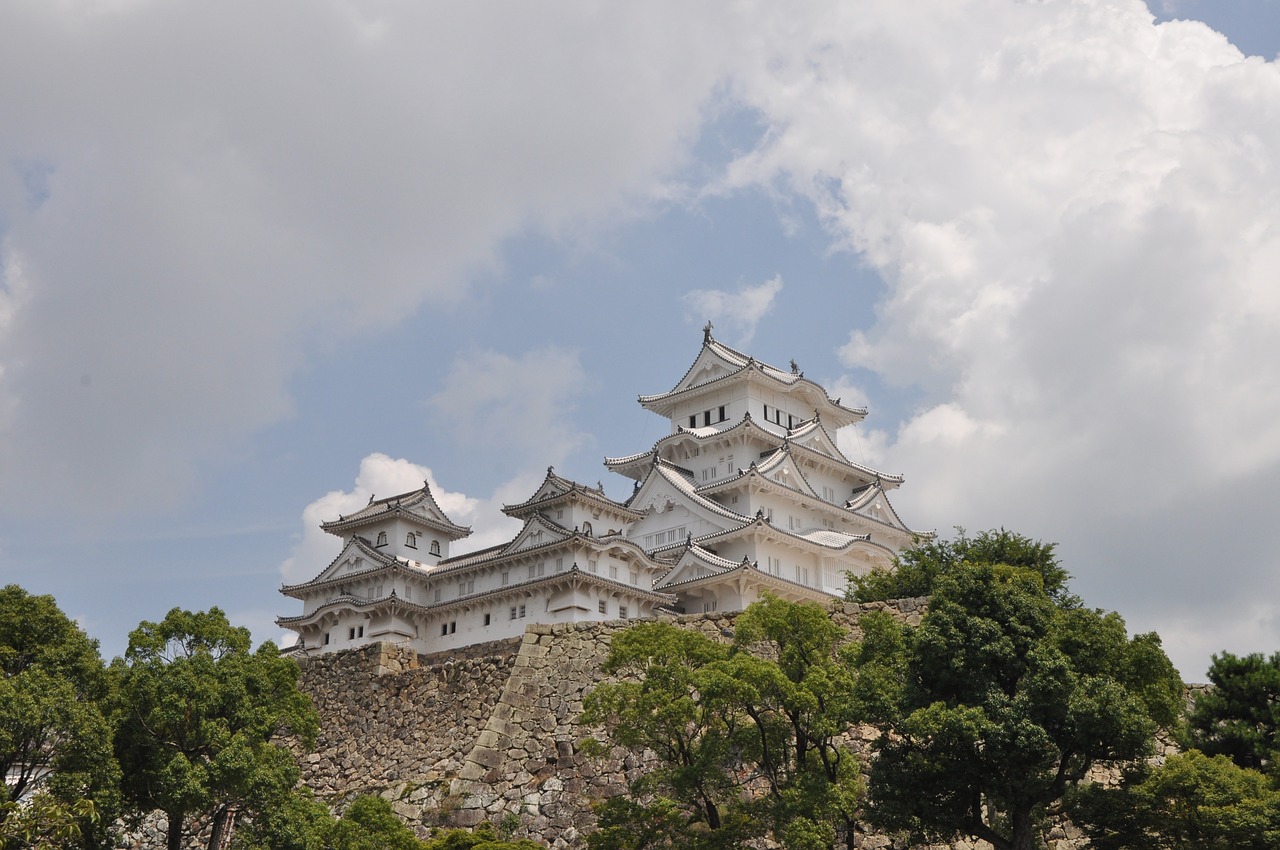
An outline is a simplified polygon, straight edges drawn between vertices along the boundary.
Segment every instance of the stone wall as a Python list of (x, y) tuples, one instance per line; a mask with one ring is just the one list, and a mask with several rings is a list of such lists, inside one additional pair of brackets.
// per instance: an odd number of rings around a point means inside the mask
[[(316, 751), (304, 758), (304, 783), (337, 808), (356, 794), (378, 794), (392, 801), (397, 812), (421, 829), (440, 824), (471, 826), (488, 819), (518, 826), (516, 834), (542, 840), (556, 848), (570, 847), (595, 822), (590, 803), (622, 792), (643, 765), (618, 749), (616, 758), (590, 758), (580, 752), (582, 740), (599, 736), (600, 730), (578, 725), (584, 695), (603, 678), (600, 671), (613, 634), (635, 622), (530, 625), (523, 637), (425, 657), (386, 643), (302, 660), (302, 687), (313, 697), (322, 720)], [(840, 625), (855, 631), (861, 611), (883, 609), (908, 622), (918, 622), (924, 610), (924, 600), (906, 600), (890, 603), (834, 603), (831, 616)], [(673, 622), (727, 643), (733, 637), (734, 615), (707, 614), (676, 617)]]

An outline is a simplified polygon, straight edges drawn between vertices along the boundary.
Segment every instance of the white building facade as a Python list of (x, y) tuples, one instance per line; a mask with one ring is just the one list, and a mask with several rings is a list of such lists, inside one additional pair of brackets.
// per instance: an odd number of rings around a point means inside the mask
[(669, 420), (672, 429), (645, 452), (604, 460), (607, 468), (634, 480), (633, 494), (623, 503), (608, 498), (601, 487), (587, 487), (549, 472), (530, 499), (502, 510), (525, 523), (518, 535), (504, 545), (452, 557), (450, 547), (471, 532), (446, 517), (427, 487), (373, 502), (357, 513), (324, 523), (322, 528), (347, 540), (341, 554), (311, 581), (282, 587), (282, 593), (303, 602), (303, 614), (278, 618), (277, 623), (298, 633), (297, 652), (330, 652), (381, 640), (408, 644), (424, 654), (519, 635), (528, 624), (642, 618), (668, 613), (740, 610), (767, 593), (789, 599), (825, 600), (844, 595), (847, 574), (890, 566), (896, 553), (924, 535), (902, 524), (887, 496), (904, 479), (851, 462), (837, 448), (834, 431), (861, 421), (867, 411), (843, 406), (794, 367), (784, 372), (716, 341), (708, 324), (698, 357), (669, 392), (639, 397), (642, 407)]

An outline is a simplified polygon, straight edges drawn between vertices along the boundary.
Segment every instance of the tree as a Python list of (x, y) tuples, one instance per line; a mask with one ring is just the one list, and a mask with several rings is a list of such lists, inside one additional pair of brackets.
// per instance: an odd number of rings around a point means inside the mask
[(841, 837), (850, 849), (854, 846), (856, 817), (864, 791), (859, 762), (845, 740), (850, 727), (863, 719), (854, 662), (858, 647), (848, 645), (848, 632), (833, 623), (827, 610), (811, 603), (792, 603), (769, 596), (750, 606), (735, 622), (735, 651), (730, 674), (740, 682), (738, 698), (741, 709), (752, 721), (748, 728), (755, 732), (754, 764), (767, 784), (767, 808), (775, 834), (787, 848), (834, 846)]
[(6, 779), (0, 802), (0, 828), (14, 817), (22, 822), (8, 832), (56, 836), (60, 843), (77, 842), (91, 846), (107, 843), (106, 826), (117, 810), (119, 773), (111, 749), (109, 728), (98, 703), (107, 695), (107, 681), (96, 643), (60, 610), (51, 596), (34, 596), (12, 584), (0, 590), (0, 767)]
[(1277, 746), (1277, 731), (1280, 727), (1280, 653), (1273, 654), (1269, 659), (1258, 653), (1242, 656), (1224, 653), (1214, 656), (1209, 672), (1211, 688), (1197, 694), (1187, 724), (1187, 743), (1206, 753), (1229, 756), (1238, 766), (1274, 773)]
[[(651, 750), (659, 762), (634, 783), (631, 790), (636, 797), (656, 796), (651, 804), (625, 810), (616, 806), (606, 813), (615, 819), (624, 814), (634, 818), (653, 843), (635, 846), (625, 821), (605, 824), (607, 828), (589, 838), (590, 847), (729, 846), (745, 837), (746, 822), (735, 810), (739, 801), (735, 758), (744, 741), (741, 712), (725, 692), (734, 683), (718, 668), (728, 657), (728, 647), (701, 634), (663, 622), (644, 622), (614, 635), (604, 671), (622, 680), (597, 686), (584, 702), (583, 723), (606, 724), (614, 744), (637, 751)], [(668, 826), (680, 829), (679, 835), (664, 831)], [(679, 819), (670, 816), (673, 807), (681, 812)], [(602, 843), (613, 835), (619, 844)]]
[(1270, 850), (1280, 845), (1280, 794), (1260, 771), (1242, 768), (1223, 755), (1209, 756), (1195, 749), (1170, 757), (1163, 765), (1153, 768), (1143, 766), (1127, 775), (1119, 787), (1092, 785), (1080, 788), (1070, 799), (1069, 811), (1074, 821), (1082, 827), (1095, 850)]
[(1063, 602), (1072, 601), (1066, 587), (1071, 575), (1060, 565), (1055, 554), (1056, 544), (1037, 541), (1005, 529), (984, 531), (971, 538), (960, 527), (954, 540), (932, 539), (899, 553), (891, 569), (875, 569), (864, 575), (849, 575), (848, 597), (851, 601), (867, 602), (924, 597), (932, 594), (939, 580), (950, 571), (964, 564), (999, 564), (1031, 570), (1040, 575), (1045, 590), (1051, 598)]
[(285, 745), (288, 735), (308, 747), (313, 743), (318, 721), (309, 700), (297, 689), (298, 669), (293, 660), (281, 657), (269, 641), (252, 653), (248, 629), (232, 627), (220, 609), (194, 613), (175, 608), (160, 623), (144, 622), (131, 634), (125, 659), (117, 659), (112, 668), (119, 680), (116, 750), (124, 775), (123, 789), (127, 800), (141, 813), (160, 809), (168, 819), (167, 844), (169, 850), (179, 850), (191, 815), (207, 815), (211, 820), (209, 850), (222, 847), (241, 815), (254, 815), (288, 798), (300, 775), (294, 756)]
[[(1031, 850), (1039, 817), (1097, 763), (1128, 764), (1149, 754), (1156, 727), (1173, 723), (1181, 704), (1182, 685), (1154, 633), (1130, 638), (1119, 615), (1084, 608), (1066, 591), (1064, 574), (1051, 559), (1052, 548), (1001, 531), (976, 538), (1001, 541), (997, 552), (1036, 553), (1034, 566), (993, 564), (954, 555), (955, 546), (931, 547), (947, 560), (928, 564), (929, 553), (910, 555), (933, 579), (929, 610), (918, 628), (905, 631), (901, 688), (886, 700), (870, 783), (870, 815), (883, 827), (908, 830), (917, 837), (945, 841), (964, 834), (988, 841), (998, 850)], [(963, 548), (972, 552), (972, 541), (962, 540)]]
[(598, 686), (587, 698), (584, 723), (604, 723), (613, 742), (637, 752), (650, 750), (658, 762), (631, 785), (632, 799), (612, 799), (599, 807), (600, 829), (587, 838), (591, 848), (622, 850), (667, 847), (736, 847), (767, 832), (789, 849), (830, 848), (841, 842), (853, 847), (855, 816), (863, 792), (859, 764), (844, 739), (866, 706), (854, 667), (859, 648), (819, 605), (768, 599), (753, 604), (738, 618), (732, 647), (668, 623), (644, 623), (615, 635), (605, 670), (624, 678)]

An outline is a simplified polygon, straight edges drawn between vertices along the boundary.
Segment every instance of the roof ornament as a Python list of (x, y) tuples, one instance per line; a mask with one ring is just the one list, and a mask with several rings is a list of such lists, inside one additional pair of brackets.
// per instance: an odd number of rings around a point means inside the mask
[(687, 532), (686, 541), (686, 547), (691, 548), (693, 544), (691, 532)]
[(596, 486), (596, 490), (600, 492), (603, 492), (603, 486), (602, 481), (598, 480)]
[(547, 468), (547, 475), (551, 477), (554, 473), (554, 467), (550, 465)]
[(763, 509), (762, 508), (757, 510), (756, 519), (759, 521), (763, 521), (765, 517)]
[(790, 361), (790, 370), (793, 375), (799, 375), (801, 374), (796, 360), (793, 357)]
[(376, 494), (371, 493), (368, 504), (370, 505), (374, 502)]
[(704, 338), (704, 344), (711, 342), (712, 337), (713, 324), (709, 319), (703, 328)]

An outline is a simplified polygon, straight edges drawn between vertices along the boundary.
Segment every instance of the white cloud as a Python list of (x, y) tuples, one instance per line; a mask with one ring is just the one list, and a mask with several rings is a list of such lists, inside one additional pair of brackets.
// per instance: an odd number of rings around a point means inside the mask
[[(331, 491), (307, 505), (302, 514), (303, 529), (289, 558), (281, 564), (280, 570), (285, 583), (296, 583), (314, 578), (339, 554), (344, 541), (320, 529), (320, 524), (357, 511), (375, 498), (383, 498), (419, 489), (426, 480), (431, 486), (433, 496), (451, 521), (472, 528), (472, 534), (451, 547), (451, 555), (495, 545), (511, 537), (520, 524), (500, 512), (501, 504), (522, 501), (534, 487), (528, 480), (519, 480), (503, 486), (490, 499), (481, 499), (441, 488), (435, 480), (431, 469), (404, 459), (395, 459), (380, 453), (373, 453), (362, 459), (352, 490)], [(513, 490), (520, 494), (518, 499), (512, 497)]]
[[(1198, 632), (1179, 633), (1179, 662), (1194, 669), (1220, 640), (1212, 624), (1274, 584), (1275, 523), (1244, 528), (1245, 507), (1199, 529), (1215, 546), (1199, 546), (1185, 537), (1208, 492), (1229, 496), (1246, 483), (1263, 495), (1280, 489), (1280, 399), (1270, 365), (1280, 361), (1280, 299), (1274, 279), (1280, 252), (1280, 204), (1273, 189), (1280, 156), (1280, 67), (1242, 54), (1201, 23), (1154, 24), (1142, 3), (1063, 1), (1033, 4), (939, 2), (907, 11), (887, 2), (780, 20), (774, 61), (740, 77), (737, 92), (770, 123), (766, 143), (731, 166), (726, 186), (783, 185), (812, 199), (842, 242), (857, 248), (889, 286), (874, 328), (854, 332), (841, 353), (847, 365), (875, 369), (887, 383), (923, 388), (926, 401), (887, 448), (888, 463), (912, 473), (899, 500), (912, 520), (977, 528), (1004, 525), (1060, 541), (1091, 600), (1153, 624), (1163, 611), (1186, 610), (1194, 590)], [(1280, 644), (1274, 610), (1249, 619), (1259, 650)], [(1238, 582), (1211, 588), (1198, 581), (1232, 559)], [(1259, 534), (1268, 541), (1263, 554), (1249, 548)]]
[(171, 504), (195, 483), (201, 466), (258, 429), (292, 414), (286, 383), (308, 352), (305, 340), (337, 340), (393, 323), (426, 301), (442, 305), (465, 296), (467, 275), (492, 263), (500, 241), (530, 227), (553, 231), (587, 220), (597, 226), (670, 189), (662, 185), (681, 163), (730, 51), (717, 16), (687, 17), (673, 27), (662, 5), (593, 7), (368, 4), (329, 0), (299, 6), (251, 2), (187, 5), (71, 2), (5, 5), (0, 11), (0, 227), (5, 259), (0, 294), (7, 320), (0, 334), (0, 507), (30, 509), (73, 501), (89, 514)]
[(754, 286), (744, 285), (735, 292), (723, 290), (692, 290), (684, 295), (683, 299), (690, 317), (697, 321), (710, 320), (718, 326), (722, 326), (734, 340), (735, 345), (745, 346), (750, 343), (759, 324), (771, 311), (776, 297), (783, 287), (781, 276), (777, 276)]

